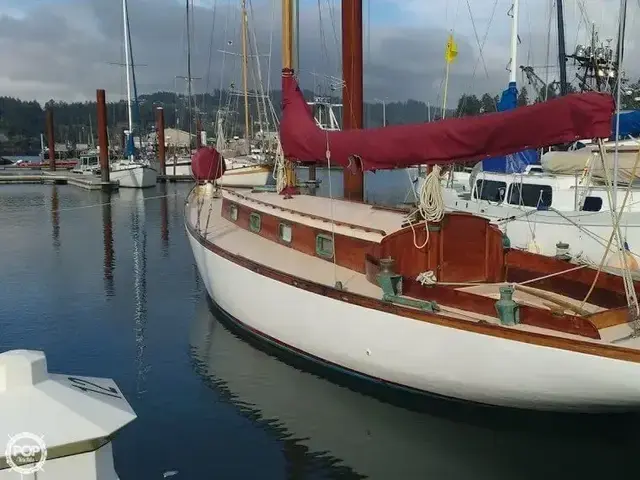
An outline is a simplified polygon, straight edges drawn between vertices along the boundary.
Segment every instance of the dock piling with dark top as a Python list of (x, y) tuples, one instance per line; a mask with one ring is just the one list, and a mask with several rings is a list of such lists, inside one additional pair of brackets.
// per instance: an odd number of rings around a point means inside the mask
[(164, 112), (163, 107), (156, 107), (156, 124), (158, 147), (158, 155), (160, 167), (160, 171), (161, 179), (166, 179), (166, 160), (165, 139), (164, 132), (165, 134), (164, 116)]
[[(49, 165), (50, 171), (56, 171), (55, 152), (54, 122), (53, 115), (53, 111), (51, 107), (46, 110), (46, 129), (48, 142), (49, 154)], [(44, 160), (44, 151), (43, 153), (43, 162)]]
[(101, 179), (103, 183), (103, 187), (110, 189), (111, 185), (110, 180), (109, 151), (107, 128), (107, 115), (105, 94), (105, 90), (101, 89), (97, 89), (97, 125), (98, 131), (99, 153), (100, 168), (101, 174)]

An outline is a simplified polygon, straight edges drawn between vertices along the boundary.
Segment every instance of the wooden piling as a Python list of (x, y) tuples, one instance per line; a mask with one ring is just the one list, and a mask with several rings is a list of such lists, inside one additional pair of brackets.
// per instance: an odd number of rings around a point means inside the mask
[[(51, 107), (46, 110), (46, 129), (48, 142), (49, 156), (49, 167), (51, 171), (56, 171), (55, 152), (55, 145), (54, 126), (53, 111)], [(44, 157), (44, 151), (43, 154)]]
[(158, 146), (158, 157), (160, 166), (160, 170), (161, 178), (166, 178), (166, 158), (165, 139), (164, 132), (165, 134), (164, 112), (163, 107), (156, 107), (156, 126)]
[(99, 156), (102, 185), (110, 185), (109, 147), (108, 143), (107, 126), (107, 116), (105, 92), (103, 89), (97, 89), (97, 122), (99, 151)]

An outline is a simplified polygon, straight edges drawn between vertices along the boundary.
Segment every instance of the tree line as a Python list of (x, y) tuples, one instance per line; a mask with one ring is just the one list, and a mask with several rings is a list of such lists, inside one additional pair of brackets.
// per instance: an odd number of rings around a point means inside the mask
[[(37, 154), (40, 150), (40, 134), (45, 131), (45, 109), (52, 109), (54, 116), (54, 134), (57, 142), (72, 145), (97, 142), (96, 102), (62, 102), (51, 100), (42, 105), (35, 101), (26, 101), (9, 97), (0, 97), (0, 155), (23, 154)], [(367, 127), (380, 127), (385, 119), (387, 125), (419, 123), (442, 118), (442, 109), (415, 99), (401, 102), (390, 102), (385, 105), (379, 102), (367, 102), (364, 107), (364, 122)], [(156, 92), (141, 95), (133, 116), (139, 117), (139, 124), (144, 132), (152, 131), (154, 125), (155, 108), (161, 105), (164, 109), (166, 127), (174, 127), (189, 131), (188, 97), (170, 92)], [(217, 111), (228, 106), (236, 114), (232, 118), (232, 135), (244, 136), (244, 118), (242, 113), (244, 109), (244, 97), (218, 90), (211, 93), (194, 96), (192, 102), (204, 128), (212, 138), (215, 133), (215, 120)], [(446, 117), (476, 115), (496, 111), (500, 96), (484, 92), (484, 95), (463, 94), (459, 99), (455, 110), (447, 111)], [(110, 141), (120, 141), (122, 130), (127, 129), (127, 102), (121, 101), (107, 104)], [(521, 106), (551, 98), (557, 94), (553, 87), (530, 98), (528, 89), (524, 85), (519, 91), (517, 104)], [(640, 108), (640, 98), (633, 95), (623, 95), (623, 108)], [(281, 100), (281, 91), (271, 91), (269, 97), (278, 113)], [(255, 99), (250, 98), (250, 114), (254, 124), (260, 115)], [(628, 91), (640, 91), (639, 82), (628, 87)], [(305, 98), (313, 99), (313, 92), (305, 91)], [(340, 103), (340, 98), (331, 98), (332, 103)], [(335, 114), (340, 117), (341, 111)]]

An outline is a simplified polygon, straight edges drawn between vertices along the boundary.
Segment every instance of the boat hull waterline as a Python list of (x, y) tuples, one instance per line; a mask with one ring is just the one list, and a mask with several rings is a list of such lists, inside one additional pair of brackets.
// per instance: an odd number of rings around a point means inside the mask
[(121, 166), (113, 169), (110, 173), (110, 180), (119, 182), (119, 187), (130, 188), (149, 188), (155, 186), (157, 182), (157, 174), (156, 170), (146, 165), (132, 165), (128, 166)]
[(389, 386), (488, 405), (536, 410), (587, 412), (607, 412), (635, 410), (640, 403), (640, 364), (632, 362), (507, 339), (416, 320), (323, 296), (258, 273), (234, 260), (233, 255), (208, 242), (187, 224), (187, 232), (199, 271), (210, 297), (227, 315), (242, 322), (245, 328), (290, 350)]
[(257, 165), (253, 166), (238, 167), (228, 170), (217, 180), (218, 185), (228, 187), (257, 186), (263, 186), (267, 185), (272, 174), (272, 169), (268, 166)]
[[(220, 186), (235, 187), (251, 187), (264, 186), (268, 184), (272, 173), (272, 167), (264, 165), (249, 165), (245, 166), (241, 166), (228, 169), (217, 182)], [(166, 178), (192, 176), (191, 161), (181, 161), (176, 164), (170, 163), (166, 165)]]

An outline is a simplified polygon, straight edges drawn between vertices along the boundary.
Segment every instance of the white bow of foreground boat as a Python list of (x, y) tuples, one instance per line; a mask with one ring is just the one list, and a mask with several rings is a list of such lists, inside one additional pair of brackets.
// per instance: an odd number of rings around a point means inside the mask
[(0, 479), (41, 478), (52, 480), (85, 479), (118, 479), (113, 460), (112, 440), (121, 429), (136, 418), (135, 413), (113, 380), (104, 378), (85, 377), (48, 373), (46, 357), (42, 351), (12, 350), (0, 354), (0, 433), (7, 447), (0, 450)]
[[(350, 375), (360, 376), (386, 387), (498, 406), (543, 410), (596, 412), (636, 410), (640, 405), (640, 338), (628, 338), (632, 332), (623, 308), (610, 308), (625, 302), (621, 279), (602, 273), (589, 303), (579, 308), (580, 301), (550, 292), (559, 282), (579, 298), (596, 272), (587, 268), (556, 275), (576, 265), (520, 251), (502, 252), (501, 233), (485, 219), (466, 215), (448, 215), (441, 224), (431, 225), (428, 246), (423, 250), (415, 249), (411, 227), (403, 227), (404, 214), (364, 204), (301, 195), (286, 200), (275, 193), (240, 193), (227, 189), (216, 199), (211, 185), (194, 188), (185, 206), (186, 228), (199, 272), (213, 301), (248, 332), (287, 350)], [(502, 280), (496, 280), (504, 269), (508, 269), (508, 284), (541, 277), (543, 272), (556, 272), (554, 278), (533, 284), (547, 291), (523, 287), (513, 295), (520, 307), (520, 323), (510, 326), (502, 324), (494, 306)], [(405, 296), (383, 302), (383, 290), (370, 280), (376, 277), (375, 258), (393, 257), (405, 283)], [(421, 286), (411, 272), (434, 269), (439, 282), (482, 282), (474, 286)], [(422, 244), (426, 238), (423, 224), (416, 226), (416, 243)], [(437, 301), (439, 311), (426, 311), (429, 299)]]

